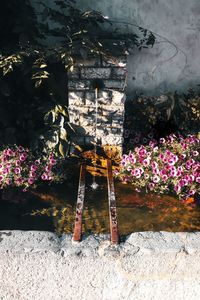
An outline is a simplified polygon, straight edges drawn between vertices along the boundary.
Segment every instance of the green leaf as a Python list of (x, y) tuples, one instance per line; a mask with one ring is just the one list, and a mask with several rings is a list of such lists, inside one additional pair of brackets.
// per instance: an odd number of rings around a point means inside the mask
[(44, 63), (40, 65), (41, 70), (42, 69), (47, 67), (47, 64)]
[(42, 82), (41, 78), (40, 80), (36, 81), (35, 84), (35, 88), (39, 88), (41, 86)]
[(68, 149), (69, 148), (68, 143), (67, 143), (64, 141), (60, 141), (59, 146), (59, 152), (64, 159), (67, 155)]
[(68, 141), (67, 138), (67, 132), (65, 128), (60, 128), (60, 139), (61, 139), (67, 142)]
[(4, 67), (3, 68), (3, 74), (4, 76), (9, 73), (13, 71), (13, 68), (11, 64), (8, 65)]

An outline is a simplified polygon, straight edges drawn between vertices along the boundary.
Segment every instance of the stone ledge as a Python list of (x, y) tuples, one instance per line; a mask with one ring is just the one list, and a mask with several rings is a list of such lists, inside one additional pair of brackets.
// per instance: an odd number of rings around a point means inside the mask
[[(128, 235), (125, 240), (117, 246), (110, 246), (109, 241), (109, 234), (105, 235), (103, 234), (95, 235), (91, 235), (83, 237), (83, 241), (79, 243), (72, 243), (72, 235), (66, 234), (59, 236), (55, 233), (43, 231), (3, 230), (5, 231), (0, 231), (0, 253), (8, 250), (12, 252), (25, 252), (52, 251), (57, 252), (61, 250), (67, 250), (68, 248), (75, 249), (79, 248), (84, 249), (96, 246), (95, 249), (99, 250), (103, 244), (106, 245), (104, 256), (107, 253), (112, 254), (114, 248), (118, 255), (131, 247), (135, 247), (139, 250), (137, 252), (148, 254), (177, 253), (183, 252), (186, 254), (200, 253), (200, 232), (189, 233), (187, 232), (179, 232), (175, 233), (167, 232), (139, 232)], [(109, 253), (109, 249), (113, 249), (110, 253)]]
[(5, 300), (54, 300), (87, 299), (96, 300), (141, 299), (148, 300), (167, 299), (199, 300), (200, 290), (200, 232), (192, 233), (142, 232), (134, 233), (127, 237), (125, 241), (117, 246), (110, 246), (109, 235), (92, 235), (85, 237), (81, 243), (75, 244), (71, 242), (72, 235), (63, 235), (59, 237), (55, 233), (32, 231), (0, 231), (0, 299)]

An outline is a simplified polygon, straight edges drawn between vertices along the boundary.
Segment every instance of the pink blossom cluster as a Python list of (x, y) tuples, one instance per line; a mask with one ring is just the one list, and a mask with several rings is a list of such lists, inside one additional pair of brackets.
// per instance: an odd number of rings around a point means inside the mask
[(194, 135), (190, 135), (185, 138), (182, 136), (177, 136), (173, 134), (165, 138), (161, 138), (158, 142), (154, 140), (150, 141), (147, 146), (142, 145), (136, 148), (128, 154), (123, 155), (119, 168), (115, 170), (115, 175), (125, 183), (132, 183), (137, 190), (145, 190), (146, 192), (151, 191), (159, 193), (169, 193), (169, 192), (177, 194), (181, 198), (192, 196), (200, 192), (200, 163), (199, 159), (200, 145), (200, 141), (198, 137)]
[(37, 159), (33, 157), (32, 153), (27, 149), (26, 149), (21, 146), (16, 146), (14, 147), (5, 149), (0, 152), (0, 189), (10, 186), (14, 186), (23, 187), (25, 191), (26, 189), (34, 184), (41, 179), (44, 180), (51, 181), (53, 178), (53, 168), (56, 164), (56, 160), (53, 153), (50, 154), (46, 157), (37, 158)]

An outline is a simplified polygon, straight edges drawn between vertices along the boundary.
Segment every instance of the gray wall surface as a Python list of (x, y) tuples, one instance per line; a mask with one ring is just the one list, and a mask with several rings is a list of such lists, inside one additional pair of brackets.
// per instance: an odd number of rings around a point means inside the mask
[[(152, 49), (145, 49), (141, 51), (133, 50), (128, 60), (128, 83), (127, 92), (131, 97), (142, 92), (148, 94), (159, 95), (159, 94), (177, 91), (182, 92), (191, 87), (196, 88), (200, 82), (199, 78), (200, 58), (200, 0), (103, 0), (99, 1), (83, 0), (77, 0), (78, 7), (84, 10), (92, 9), (100, 11), (111, 19), (133, 23), (148, 29), (155, 33), (157, 41)], [(122, 25), (124, 30), (135, 30), (135, 27)]]

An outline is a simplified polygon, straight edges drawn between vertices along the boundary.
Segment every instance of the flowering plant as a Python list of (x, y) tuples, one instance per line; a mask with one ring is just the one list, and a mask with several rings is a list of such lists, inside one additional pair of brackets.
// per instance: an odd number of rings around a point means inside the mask
[(125, 183), (132, 183), (137, 191), (145, 190), (146, 192), (151, 191), (158, 193), (170, 193), (177, 194), (179, 198), (183, 198), (197, 194), (200, 192), (200, 170), (199, 153), (200, 141), (198, 137), (193, 135), (188, 135), (186, 138), (172, 134), (165, 138), (161, 138), (159, 141), (151, 140), (147, 146), (142, 145), (136, 148), (127, 155), (123, 155), (120, 165), (120, 167), (115, 170), (115, 176)]
[(11, 186), (21, 187), (26, 191), (28, 187), (32, 186), (41, 179), (48, 181), (53, 181), (54, 177), (53, 167), (55, 166), (57, 162), (55, 158), (53, 153), (48, 154), (46, 157), (40, 156), (42, 157), (36, 159), (30, 151), (20, 146), (16, 146), (11, 148), (7, 148), (0, 152), (0, 189), (1, 189)]

